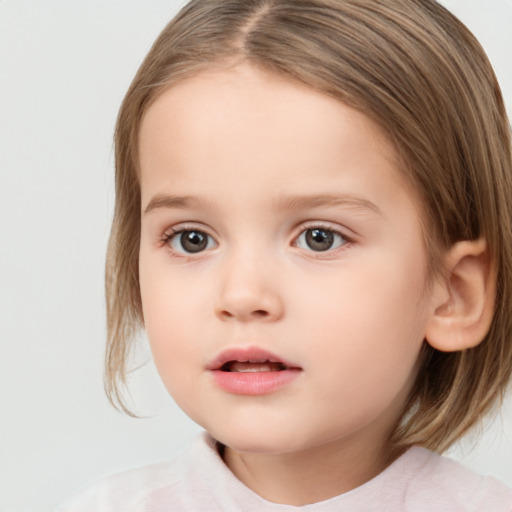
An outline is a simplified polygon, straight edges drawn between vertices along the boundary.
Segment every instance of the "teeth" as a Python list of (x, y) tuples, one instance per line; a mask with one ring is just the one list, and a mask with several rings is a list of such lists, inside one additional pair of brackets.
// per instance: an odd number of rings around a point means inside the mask
[(274, 368), (272, 368), (268, 365), (262, 364), (258, 365), (259, 366), (241, 368), (234, 370), (243, 373), (260, 372), (271, 371), (278, 371)]
[(259, 372), (279, 371), (285, 369), (285, 366), (281, 363), (277, 363), (266, 361), (249, 361), (243, 362), (235, 361), (231, 361), (222, 366), (222, 370), (230, 372), (250, 373)]

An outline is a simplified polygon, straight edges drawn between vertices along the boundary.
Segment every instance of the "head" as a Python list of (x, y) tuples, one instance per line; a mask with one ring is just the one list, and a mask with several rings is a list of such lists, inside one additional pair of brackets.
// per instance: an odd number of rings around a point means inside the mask
[[(168, 91), (210, 71), (228, 70), (245, 65), (315, 92), (364, 116), (384, 136), (404, 185), (414, 199), (421, 222), (426, 271), (423, 293), (445, 289), (452, 298), (439, 307), (418, 353), (414, 378), (401, 406), (391, 437), (395, 444), (403, 446), (414, 443), (442, 451), (478, 421), (505, 389), (512, 371), (512, 321), (509, 314), (512, 304), (512, 209), (508, 200), (512, 192), (512, 170), (509, 126), (498, 85), (490, 65), (478, 42), (460, 22), (434, 1), (398, 0), (308, 0), (291, 2), (276, 0), (191, 1), (162, 32), (139, 70), (122, 104), (116, 132), (116, 207), (107, 260), (107, 297), (109, 336), (107, 352), (107, 390), (113, 401), (124, 407), (121, 392), (126, 373), (126, 363), (136, 333), (144, 324), (139, 275), (139, 257), (141, 222), (141, 191), (140, 138), (142, 124), (152, 105)], [(470, 293), (463, 281), (475, 265), (485, 269), (487, 294), (493, 295), (482, 307), (486, 317), (477, 330), (460, 311), (453, 299)]]

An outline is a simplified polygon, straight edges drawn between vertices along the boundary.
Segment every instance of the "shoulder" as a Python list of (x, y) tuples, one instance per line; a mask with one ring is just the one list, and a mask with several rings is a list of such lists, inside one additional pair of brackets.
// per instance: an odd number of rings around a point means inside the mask
[(71, 499), (59, 507), (55, 512), (157, 512), (165, 510), (172, 503), (172, 510), (189, 510), (187, 502), (194, 479), (199, 469), (203, 473), (208, 471), (208, 464), (215, 460), (213, 442), (206, 435), (202, 435), (176, 457), (172, 460), (142, 467), (110, 476), (95, 483), (84, 489)]
[(405, 488), (406, 502), (412, 505), (411, 510), (426, 510), (425, 503), (431, 504), (429, 510), (448, 510), (470, 512), (490, 511), (497, 512), (512, 512), (512, 490), (493, 477), (479, 475), (454, 460), (419, 447), (413, 447), (403, 456), (404, 460), (403, 470), (407, 484)]

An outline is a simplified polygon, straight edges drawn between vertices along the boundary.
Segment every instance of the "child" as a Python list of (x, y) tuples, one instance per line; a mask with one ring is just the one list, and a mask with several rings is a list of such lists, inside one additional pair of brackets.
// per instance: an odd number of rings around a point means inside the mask
[(133, 471), (99, 482), (60, 510), (65, 511), (287, 511), (301, 506), (310, 511), (512, 511), (512, 491), (492, 478), (483, 478), (439, 455), (481, 419), (503, 395), (512, 373), (512, 168), (509, 126), (498, 85), (483, 50), (465, 27), (433, 0), (192, 0), (161, 33), (136, 76), (121, 107), (116, 134), (116, 206), (107, 264), (109, 340), (106, 365), (109, 397), (127, 411), (121, 392), (131, 342), (139, 327), (145, 327), (160, 376), (179, 406), (207, 432), (175, 460)]

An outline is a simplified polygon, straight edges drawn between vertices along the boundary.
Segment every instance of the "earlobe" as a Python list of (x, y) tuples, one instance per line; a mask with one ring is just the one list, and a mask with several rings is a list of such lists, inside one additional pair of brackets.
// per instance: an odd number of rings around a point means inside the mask
[(446, 272), (436, 282), (432, 295), (431, 311), (426, 330), (426, 340), (432, 347), (442, 351), (452, 352), (472, 348), (481, 342), (489, 330), (493, 316), (495, 299), (496, 281), (495, 273), (491, 264), (486, 242), (482, 239), (473, 241), (462, 241), (454, 244), (446, 254), (444, 260)]

